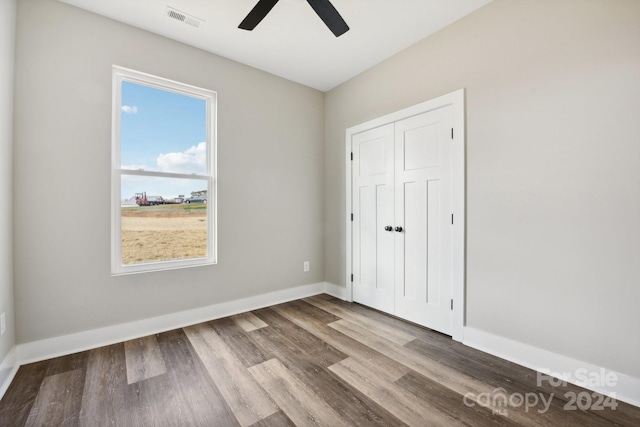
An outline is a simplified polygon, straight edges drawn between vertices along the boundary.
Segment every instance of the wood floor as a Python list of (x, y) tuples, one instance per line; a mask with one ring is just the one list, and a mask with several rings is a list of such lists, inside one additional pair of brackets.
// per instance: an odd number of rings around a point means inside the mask
[(567, 410), (571, 394), (586, 391), (571, 385), (553, 387), (546, 380), (538, 387), (535, 372), (464, 346), (442, 335), (390, 317), (356, 304), (346, 303), (325, 294), (239, 315), (21, 367), (0, 404), (0, 426), (105, 426), (339, 426), (400, 425), (423, 426), (490, 425), (513, 426), (640, 426), (640, 409), (618, 401), (616, 410)]

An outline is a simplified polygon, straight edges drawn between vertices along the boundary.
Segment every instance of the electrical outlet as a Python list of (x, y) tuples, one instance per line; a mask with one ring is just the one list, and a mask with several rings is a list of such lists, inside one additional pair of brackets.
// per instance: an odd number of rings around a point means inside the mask
[(2, 313), (0, 316), (0, 335), (4, 335), (4, 334), (6, 331), (6, 317), (5, 313)]
[(305, 261), (303, 265), (303, 271), (305, 272), (309, 272), (310, 270), (310, 263), (309, 261)]

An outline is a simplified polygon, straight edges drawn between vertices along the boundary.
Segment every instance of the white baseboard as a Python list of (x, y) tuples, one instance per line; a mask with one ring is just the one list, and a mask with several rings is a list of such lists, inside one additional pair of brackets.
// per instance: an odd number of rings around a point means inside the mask
[(17, 346), (14, 346), (5, 358), (0, 365), (0, 398), (1, 400), (8, 388), (16, 374), (19, 367), (18, 358), (18, 353)]
[(92, 330), (22, 344), (18, 345), (18, 358), (20, 365), (49, 359), (96, 348), (196, 324), (282, 303), (323, 293), (325, 289), (324, 283), (315, 283), (268, 293), (190, 310)]
[[(474, 348), (539, 372), (544, 373), (595, 392), (614, 397), (618, 400), (640, 407), (640, 378), (613, 371), (585, 362), (535, 347), (473, 328), (465, 327), (463, 344)], [(610, 373), (614, 379), (607, 382), (603, 377)]]
[(347, 291), (346, 287), (340, 286), (328, 282), (324, 282), (324, 291), (325, 293), (335, 297), (344, 301), (348, 301), (347, 295)]

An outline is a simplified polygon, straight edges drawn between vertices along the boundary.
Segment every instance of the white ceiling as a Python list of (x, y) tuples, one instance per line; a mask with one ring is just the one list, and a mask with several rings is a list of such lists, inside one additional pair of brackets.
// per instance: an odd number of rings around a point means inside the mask
[[(333, 4), (350, 27), (350, 31), (338, 38), (333, 35), (305, 0), (281, 0), (252, 32), (236, 28), (258, 1), (254, 0), (59, 0), (65, 3), (129, 24), (323, 91), (327, 91), (486, 4), (492, 0), (331, 0)], [(167, 17), (167, 5), (205, 22), (198, 28)]]

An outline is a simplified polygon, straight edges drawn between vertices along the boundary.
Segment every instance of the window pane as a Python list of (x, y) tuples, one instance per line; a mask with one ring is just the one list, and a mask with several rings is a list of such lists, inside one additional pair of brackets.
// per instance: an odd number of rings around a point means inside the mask
[(121, 202), (121, 265), (127, 265), (154, 262), (200, 258), (207, 257), (208, 226), (207, 222), (208, 188), (206, 180), (136, 176), (122, 174), (121, 179), (121, 193), (124, 198)]
[(205, 175), (207, 171), (207, 116), (206, 100), (130, 82), (123, 80), (121, 88), (121, 169), (129, 169)]

